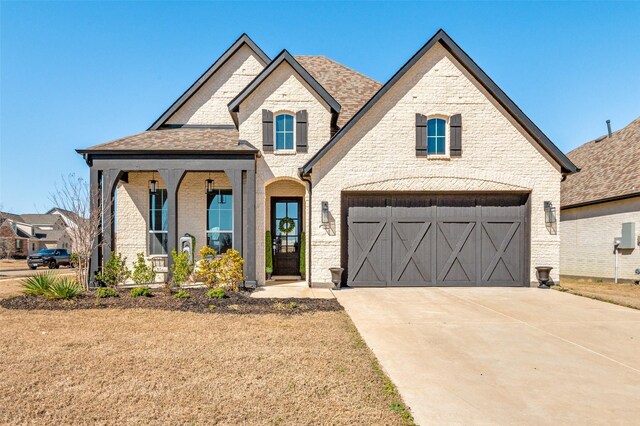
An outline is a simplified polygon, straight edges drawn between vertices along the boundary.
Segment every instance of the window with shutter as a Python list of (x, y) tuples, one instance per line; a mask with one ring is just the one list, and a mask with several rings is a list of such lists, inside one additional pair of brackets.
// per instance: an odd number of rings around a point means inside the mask
[(427, 156), (427, 134), (426, 130), (427, 122), (427, 117), (421, 114), (416, 113), (416, 156)]
[(301, 110), (296, 113), (296, 152), (307, 152), (308, 148), (308, 125), (307, 110)]
[(267, 152), (274, 150), (273, 133), (273, 114), (271, 111), (262, 109), (262, 113), (263, 133), (263, 151)]

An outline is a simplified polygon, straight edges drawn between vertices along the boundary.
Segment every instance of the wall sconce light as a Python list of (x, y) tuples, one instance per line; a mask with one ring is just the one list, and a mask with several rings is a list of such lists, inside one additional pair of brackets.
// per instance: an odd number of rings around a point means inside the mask
[(329, 211), (328, 202), (326, 201), (322, 201), (321, 206), (321, 213), (322, 211), (321, 218), (322, 224), (325, 225), (329, 224)]
[(548, 226), (553, 226), (556, 222), (556, 208), (553, 206), (551, 201), (544, 201), (545, 220), (545, 224)]
[(153, 179), (149, 181), (149, 189), (151, 194), (155, 194), (157, 189), (157, 182), (155, 179), (155, 173), (153, 173), (152, 178)]
[(205, 180), (206, 184), (206, 193), (208, 194), (212, 194), (214, 191), (214, 180), (212, 179), (211, 178), (209, 173), (209, 178)]

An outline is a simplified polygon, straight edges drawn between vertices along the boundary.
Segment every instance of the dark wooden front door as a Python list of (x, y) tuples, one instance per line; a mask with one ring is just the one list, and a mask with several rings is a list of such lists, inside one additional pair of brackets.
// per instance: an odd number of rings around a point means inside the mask
[[(302, 215), (301, 211), (302, 203), (302, 199), (298, 197), (281, 198), (279, 197), (272, 197), (271, 206), (271, 220), (273, 259), (273, 275), (300, 275), (300, 237), (302, 222)], [(285, 218), (289, 218), (293, 223), (293, 229), (288, 232), (281, 231), (281, 223)]]

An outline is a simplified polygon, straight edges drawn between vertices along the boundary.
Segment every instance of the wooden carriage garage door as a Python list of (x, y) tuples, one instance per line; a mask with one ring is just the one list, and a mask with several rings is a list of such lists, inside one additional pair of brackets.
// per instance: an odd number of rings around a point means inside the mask
[(347, 284), (353, 286), (518, 286), (528, 284), (528, 241), (527, 194), (488, 195), (372, 194), (344, 194), (343, 199), (343, 229), (348, 229), (343, 238), (342, 263), (346, 270)]

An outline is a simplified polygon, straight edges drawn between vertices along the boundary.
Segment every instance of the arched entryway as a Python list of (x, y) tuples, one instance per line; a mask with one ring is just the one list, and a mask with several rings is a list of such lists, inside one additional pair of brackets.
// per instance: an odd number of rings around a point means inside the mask
[[(269, 182), (265, 188), (265, 228), (272, 234), (269, 242), (270, 246), (264, 249), (270, 250), (272, 255), (271, 274), (274, 279), (306, 279), (306, 268), (305, 249), (307, 242), (305, 238), (305, 222), (307, 217), (306, 206), (306, 188), (301, 181), (290, 178), (283, 178)], [(267, 265), (267, 273), (269, 273), (269, 265)]]

